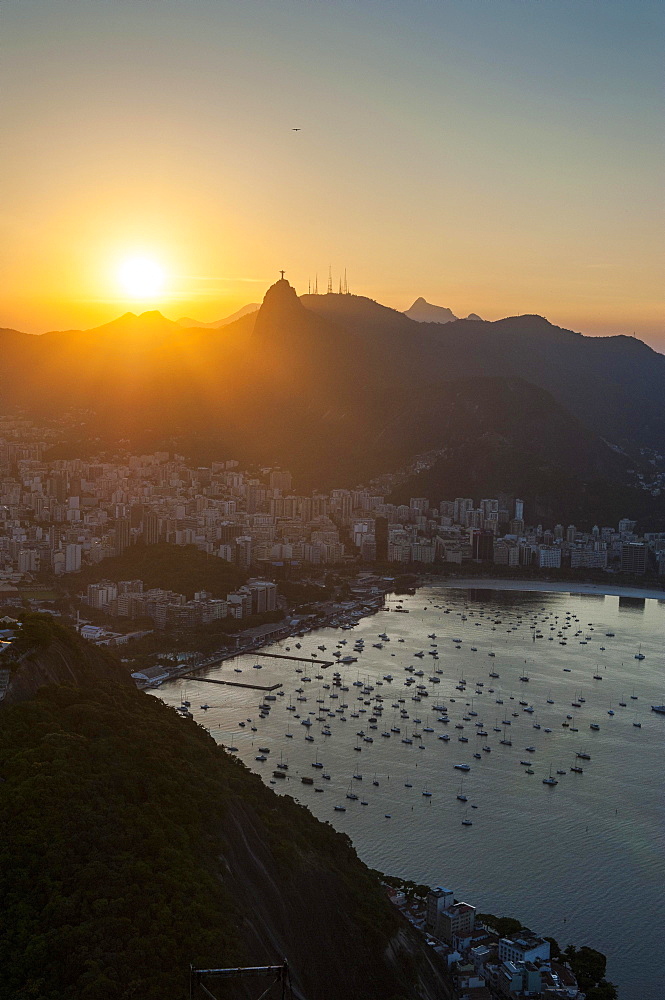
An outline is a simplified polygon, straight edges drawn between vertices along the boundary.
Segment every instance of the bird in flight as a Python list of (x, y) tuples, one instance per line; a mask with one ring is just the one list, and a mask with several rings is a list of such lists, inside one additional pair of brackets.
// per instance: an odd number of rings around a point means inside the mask
[(300, 128), (292, 128), (292, 131), (299, 131), (302, 129)]

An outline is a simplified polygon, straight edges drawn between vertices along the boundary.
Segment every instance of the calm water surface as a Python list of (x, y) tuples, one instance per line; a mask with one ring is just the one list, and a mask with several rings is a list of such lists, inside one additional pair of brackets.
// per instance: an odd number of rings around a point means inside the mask
[[(393, 596), (382, 611), (349, 630), (322, 629), (228, 661), (203, 676), (267, 685), (282, 682), (267, 718), (259, 718), (262, 692), (189, 680), (169, 683), (155, 693), (170, 705), (189, 699), (194, 717), (280, 793), (292, 796), (351, 837), (361, 858), (372, 868), (432, 885), (445, 884), (480, 910), (517, 917), (537, 932), (600, 949), (608, 955), (608, 976), (619, 985), (621, 1000), (662, 1000), (664, 994), (657, 956), (662, 954), (665, 871), (664, 719), (649, 708), (665, 701), (663, 654), (665, 601), (567, 594), (453, 590), (430, 586), (401, 601), (409, 614), (394, 611), (401, 602)], [(261, 657), (268, 652), (335, 661), (334, 652), (357, 657), (356, 663), (329, 666)], [(286, 781), (272, 778), (279, 762), (288, 764)], [(266, 762), (256, 761), (261, 746), (271, 748)], [(559, 780), (555, 788), (542, 784), (551, 772)], [(453, 768), (458, 762), (471, 765), (467, 774)], [(344, 691), (334, 685), (334, 672), (339, 671)], [(301, 776), (314, 777), (314, 786), (302, 785)], [(353, 651), (360, 638), (365, 650)]]

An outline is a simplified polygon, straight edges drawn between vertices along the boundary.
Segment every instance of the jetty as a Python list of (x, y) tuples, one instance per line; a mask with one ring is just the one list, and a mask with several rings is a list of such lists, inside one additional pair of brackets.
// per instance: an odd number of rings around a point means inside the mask
[(282, 687), (282, 683), (280, 682), (269, 685), (262, 685), (255, 683), (251, 683), (217, 679), (208, 677), (201, 677), (194, 674), (181, 675), (187, 679), (195, 680), (199, 682), (211, 683), (219, 685), (229, 686), (259, 690), (269, 692)]
[(287, 654), (281, 654), (261, 653), (261, 658), (274, 658), (290, 660), (309, 663), (311, 665), (319, 665), (324, 667), (328, 667), (334, 664), (335, 661), (332, 661), (315, 658), (304, 657)]

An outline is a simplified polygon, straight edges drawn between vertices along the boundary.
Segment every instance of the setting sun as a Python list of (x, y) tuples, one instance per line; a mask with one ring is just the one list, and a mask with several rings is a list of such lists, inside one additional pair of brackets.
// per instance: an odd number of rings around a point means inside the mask
[(135, 298), (150, 298), (160, 293), (164, 287), (165, 275), (163, 268), (152, 259), (140, 256), (134, 256), (123, 261), (118, 270), (117, 275), (119, 283), (125, 293)]

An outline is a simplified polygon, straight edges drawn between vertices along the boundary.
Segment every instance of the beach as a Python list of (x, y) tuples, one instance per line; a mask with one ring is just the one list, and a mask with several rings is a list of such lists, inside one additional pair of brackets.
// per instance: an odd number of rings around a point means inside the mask
[(446, 589), (464, 589), (583, 594), (651, 599), (665, 602), (665, 590), (620, 586), (609, 583), (577, 583), (573, 581), (560, 581), (562, 582), (516, 579), (472, 578), (441, 578), (436, 584)]

